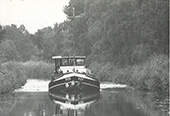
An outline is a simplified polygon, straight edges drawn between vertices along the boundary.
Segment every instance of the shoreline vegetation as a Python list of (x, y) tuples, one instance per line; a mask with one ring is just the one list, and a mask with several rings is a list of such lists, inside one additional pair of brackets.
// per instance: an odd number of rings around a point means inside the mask
[(163, 55), (159, 55), (155, 54), (156, 55), (151, 55), (148, 60), (143, 63), (137, 65), (137, 64), (123, 68), (119, 68), (114, 65), (112, 65), (109, 63), (103, 64), (105, 65), (101, 64), (95, 62), (90, 65), (91, 69), (95, 72), (96, 77), (101, 81), (110, 81), (119, 84), (124, 84), (134, 88), (141, 91), (147, 91), (152, 92), (158, 95), (164, 95), (168, 96), (169, 90), (169, 60), (168, 56), (161, 54)]
[[(104, 64), (106, 65), (98, 64), (95, 62), (93, 63), (89, 66), (95, 74), (97, 76), (94, 78), (98, 78), (100, 82), (111, 82), (119, 84), (124, 84), (134, 88), (141, 91), (146, 91), (155, 93), (158, 95), (163, 95), (168, 96), (169, 86), (169, 81), (168, 60), (168, 56), (164, 55), (152, 55), (145, 63), (124, 68), (119, 68), (115, 66), (108, 63)], [(53, 63), (49, 63), (42, 61), (29, 61), (25, 62), (11, 62), (3, 63), (1, 66), (0, 77), (1, 75), (0, 88), (0, 93), (6, 93), (14, 90), (24, 85), (25, 84), (27, 79), (45, 79), (49, 80), (52, 73), (53, 73), (54, 69), (54, 65)]]
[(36, 62), (36, 61), (18, 62), (10, 62), (12, 61), (1, 64), (0, 71), (0, 94), (3, 94), (8, 93), (17, 89), (24, 85), (27, 81), (27, 79), (50, 79), (50, 74), (52, 74), (54, 66), (51, 64), (41, 61)]
[(27, 78), (25, 74), (25, 71), (20, 63), (16, 62), (6, 62), (8, 63), (1, 64), (0, 71), (0, 94), (3, 94), (8, 93), (15, 90), (15, 89), (19, 88), (25, 84), (27, 80)]

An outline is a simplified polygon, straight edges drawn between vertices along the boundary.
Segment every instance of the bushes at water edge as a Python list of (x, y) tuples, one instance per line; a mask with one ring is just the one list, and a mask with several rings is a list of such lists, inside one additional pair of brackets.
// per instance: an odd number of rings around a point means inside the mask
[(54, 69), (54, 64), (43, 62), (45, 61), (28, 61), (24, 63), (23, 64), (24, 68), (26, 72), (26, 77), (33, 79), (50, 79), (50, 75), (53, 73)]
[(153, 55), (143, 64), (135, 65), (130, 68), (127, 68), (122, 70), (122, 75), (115, 77), (114, 81), (118, 83), (121, 83), (129, 85), (134, 87), (140, 90), (145, 90), (158, 93), (159, 94), (168, 94), (169, 86), (169, 77), (168, 56), (164, 55)]
[(7, 93), (21, 87), (22, 86), (26, 83), (26, 80), (30, 78), (35, 79), (50, 79), (50, 76), (54, 70), (54, 64), (47, 63), (42, 61), (28, 61), (24, 63), (22, 62), (7, 62), (2, 64), (0, 70), (0, 94), (5, 93)]
[(155, 55), (151, 55), (148, 60), (143, 63), (139, 64), (136, 64), (132, 66), (128, 66), (125, 68), (119, 68), (109, 62), (105, 63), (93, 62), (90, 66), (90, 67), (94, 72), (97, 78), (101, 81), (111, 81), (115, 83), (124, 84), (134, 87), (135, 89), (149, 91), (154, 92), (158, 94), (163, 94), (163, 93), (167, 95), (168, 94), (169, 86), (169, 69), (168, 64), (169, 64), (167, 55), (162, 55), (153, 54)]
[(21, 87), (22, 86), (26, 83), (26, 79), (25, 72), (21, 63), (13, 62), (6, 62), (8, 63), (4, 63), (1, 65), (0, 74), (0, 94), (8, 93), (9, 92)]

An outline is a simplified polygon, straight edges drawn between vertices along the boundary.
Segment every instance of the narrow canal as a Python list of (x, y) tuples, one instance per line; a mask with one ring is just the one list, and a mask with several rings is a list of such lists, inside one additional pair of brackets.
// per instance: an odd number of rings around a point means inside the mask
[[(27, 84), (22, 88), (14, 92), (7, 95), (1, 95), (0, 98), (0, 116), (168, 116), (167, 108), (168, 109), (167, 103), (163, 102), (159, 102), (159, 99), (155, 98), (154, 94), (148, 93), (140, 93), (128, 88), (124, 85), (117, 85), (106, 83), (108, 84), (101, 84), (101, 90), (98, 98), (96, 98), (95, 102), (91, 102), (91, 103), (81, 108), (72, 110), (73, 109), (67, 109), (58, 105), (49, 97), (48, 88), (48, 83), (49, 81), (32, 80), (28, 80)], [(58, 111), (58, 114), (55, 112)]]

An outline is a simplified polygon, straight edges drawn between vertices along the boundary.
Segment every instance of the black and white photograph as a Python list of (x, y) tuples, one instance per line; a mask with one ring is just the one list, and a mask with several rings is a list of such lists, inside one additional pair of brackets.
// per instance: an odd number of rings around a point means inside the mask
[(0, 0), (0, 116), (170, 116), (169, 82), (170, 77), (169, 62), (169, 9), (169, 0)]

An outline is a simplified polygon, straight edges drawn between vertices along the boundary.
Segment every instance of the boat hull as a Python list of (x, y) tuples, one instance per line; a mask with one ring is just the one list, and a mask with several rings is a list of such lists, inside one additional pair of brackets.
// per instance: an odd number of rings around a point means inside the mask
[(91, 92), (91, 93), (100, 91), (100, 85), (98, 80), (94, 78), (91, 78), (91, 77), (84, 74), (72, 73), (70, 74), (66, 74), (56, 79), (52, 80), (51, 81), (49, 84), (49, 92), (54, 93), (58, 91), (63, 91), (71, 93), (80, 92), (85, 92), (83, 93), (89, 92), (87, 93)]

